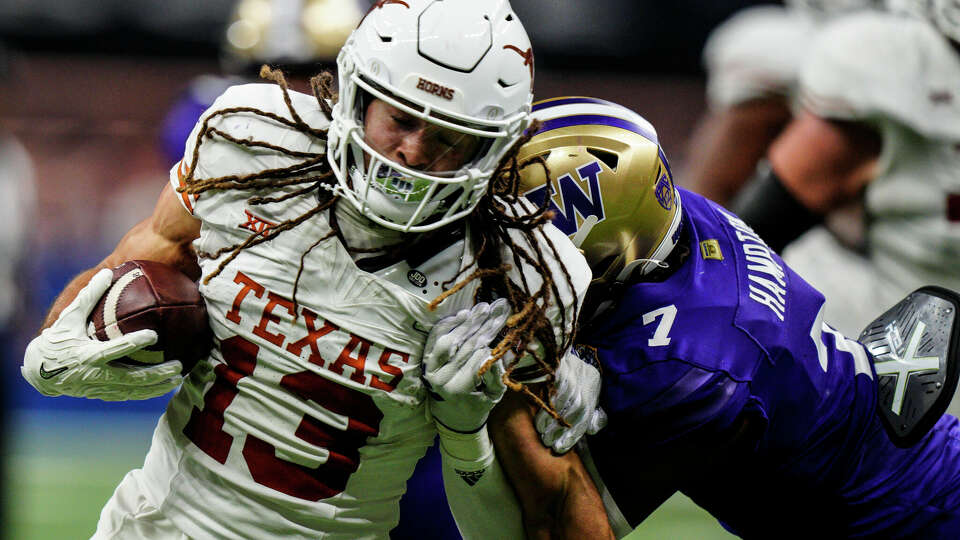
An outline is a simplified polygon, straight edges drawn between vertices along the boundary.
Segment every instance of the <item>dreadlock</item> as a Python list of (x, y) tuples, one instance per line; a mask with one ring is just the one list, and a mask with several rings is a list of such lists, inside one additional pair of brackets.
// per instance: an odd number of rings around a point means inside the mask
[[(524, 393), (543, 410), (565, 425), (564, 421), (549, 403), (549, 397), (555, 390), (553, 379), (560, 360), (559, 354), (572, 345), (579, 308), (574, 299), (569, 319), (556, 279), (564, 278), (569, 291), (575, 291), (570, 274), (562, 263), (558, 250), (542, 229), (554, 216), (545, 203), (534, 209), (519, 193), (521, 170), (532, 162), (518, 163), (517, 156), (520, 148), (538, 131), (539, 123), (535, 122), (511, 148), (498, 165), (487, 192), (469, 218), (478, 248), (476, 255), (478, 269), (439, 296), (429, 304), (432, 308), (473, 280), (480, 279), (477, 298), (503, 297), (508, 299), (514, 313), (507, 321), (505, 334), (492, 350), (491, 356), (479, 371), (479, 376), (512, 350), (518, 358), (529, 355), (549, 377), (549, 384), (532, 387), (515, 380), (511, 375), (518, 366), (517, 360), (507, 367), (504, 381), (512, 390)], [(522, 269), (526, 265), (542, 278), (540, 286), (534, 291), (522, 271), (517, 271), (521, 283), (514, 283), (507, 274), (511, 268)], [(558, 344), (546, 312), (552, 302), (558, 309), (561, 326), (564, 330)], [(557, 262), (562, 276), (555, 276), (547, 262), (552, 259)], [(511, 260), (503, 262), (501, 247), (505, 247)], [(518, 234), (525, 241), (522, 247), (510, 233)], [(540, 159), (541, 164), (545, 169), (547, 164)]]
[[(307, 212), (251, 235), (241, 242), (210, 252), (198, 252), (198, 257), (214, 259), (228, 253), (215, 270), (202, 279), (206, 285), (245, 249), (267, 241), (297, 226), (332, 206), (338, 198), (336, 194), (336, 180), (330, 169), (324, 153), (295, 151), (263, 141), (250, 138), (240, 139), (210, 125), (213, 119), (233, 114), (247, 113), (270, 119), (321, 141), (326, 142), (327, 131), (315, 128), (302, 120), (292, 103), (287, 82), (282, 72), (263, 64), (259, 76), (275, 83), (281, 88), (284, 101), (291, 119), (252, 107), (235, 107), (220, 109), (209, 114), (202, 123), (193, 148), (188, 172), (181, 186), (177, 188), (179, 192), (196, 195), (212, 190), (240, 189), (258, 193), (268, 189), (303, 186), (282, 195), (269, 197), (254, 194), (246, 201), (253, 206), (277, 203), (317, 191), (317, 204)], [(198, 179), (194, 177), (202, 143), (215, 137), (244, 147), (269, 149), (298, 160), (288, 167), (268, 169), (245, 175), (227, 175), (218, 177)], [(332, 90), (333, 75), (326, 70), (310, 80), (314, 95), (327, 119), (331, 119), (330, 101), (337, 98)], [(337, 233), (333, 228), (302, 254), (294, 286), (293, 301), (296, 306), (296, 296), (305, 258), (314, 247)]]
[[(544, 205), (534, 210), (519, 197), (518, 148), (532, 136), (527, 133), (512, 147), (498, 165), (487, 192), (469, 218), (475, 247), (475, 271), (466, 276), (463, 270), (445, 285), (453, 285), (429, 304), (433, 310), (445, 299), (476, 279), (481, 281), (474, 300), (499, 297), (508, 299), (514, 313), (508, 320), (500, 341), (493, 348), (491, 356), (477, 374), (481, 374), (512, 350), (518, 359), (528, 354), (551, 379), (546, 386), (540, 385), (534, 390), (511, 377), (518, 360), (507, 366), (504, 382), (513, 390), (525, 393), (540, 407), (562, 422), (549, 403), (549, 395), (553, 390), (552, 377), (559, 363), (559, 353), (571, 345), (577, 315), (575, 302), (571, 320), (547, 260), (560, 260), (556, 247), (541, 231), (553, 214)], [(252, 193), (247, 202), (251, 205), (275, 204), (315, 191), (318, 195), (316, 205), (303, 214), (251, 235), (241, 242), (210, 252), (197, 252), (200, 258), (216, 258), (228, 254), (212, 272), (202, 279), (207, 284), (244, 250), (270, 240), (332, 207), (338, 199), (336, 181), (324, 153), (295, 151), (257, 139), (235, 137), (211, 125), (215, 118), (236, 114), (251, 114), (272, 120), (325, 143), (328, 132), (306, 124), (293, 107), (284, 73), (264, 65), (259, 76), (280, 86), (290, 118), (251, 107), (234, 107), (215, 110), (203, 120), (193, 149), (187, 174), (178, 192), (196, 195), (213, 190), (246, 190)], [(292, 165), (248, 174), (203, 178), (194, 178), (202, 144), (215, 137), (244, 147), (270, 150), (295, 159)], [(312, 92), (327, 119), (332, 120), (330, 103), (338, 99), (332, 89), (333, 74), (325, 71), (310, 80)], [(332, 222), (331, 231), (319, 239), (302, 254), (294, 285), (293, 302), (297, 305), (296, 295), (306, 256), (319, 244), (338, 233)], [(518, 272), (520, 284), (507, 277), (511, 269), (529, 267), (543, 279), (535, 291), (522, 271)], [(545, 310), (552, 304), (558, 305), (563, 331), (559, 344)], [(298, 186), (279, 196), (263, 196), (264, 191)], [(570, 291), (574, 290), (571, 277), (561, 263), (561, 271)], [(520, 246), (510, 233), (519, 234), (526, 246)], [(502, 260), (504, 252), (510, 260)]]

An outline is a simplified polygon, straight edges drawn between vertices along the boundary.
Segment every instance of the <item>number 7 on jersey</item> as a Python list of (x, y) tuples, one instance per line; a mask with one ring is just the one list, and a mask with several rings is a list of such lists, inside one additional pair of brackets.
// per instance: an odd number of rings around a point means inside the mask
[(668, 346), (671, 340), (669, 333), (673, 325), (677, 312), (675, 305), (671, 304), (643, 314), (642, 319), (643, 324), (647, 325), (653, 322), (659, 317), (660, 321), (655, 330), (652, 338), (648, 339), (648, 346)]

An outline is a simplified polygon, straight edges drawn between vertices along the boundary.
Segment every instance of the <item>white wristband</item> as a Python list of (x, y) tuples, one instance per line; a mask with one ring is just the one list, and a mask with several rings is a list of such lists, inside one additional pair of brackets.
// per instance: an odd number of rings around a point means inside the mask
[(436, 427), (440, 437), (440, 447), (441, 451), (458, 471), (479, 471), (488, 468), (494, 459), (494, 451), (485, 426), (474, 433), (462, 433), (451, 430), (436, 422)]

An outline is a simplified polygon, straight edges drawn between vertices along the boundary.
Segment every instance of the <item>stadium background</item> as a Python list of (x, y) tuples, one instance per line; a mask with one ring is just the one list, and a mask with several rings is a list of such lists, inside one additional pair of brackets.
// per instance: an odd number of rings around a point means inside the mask
[[(219, 72), (218, 56), (223, 30), (234, 8), (234, 0), (98, 0), (0, 0), (0, 38), (6, 46), (0, 90), (0, 132), (15, 135), (30, 154), (34, 168), (34, 204), (22, 241), (29, 246), (19, 264), (19, 282), (13, 317), (3, 329), (4, 468), (2, 534), (9, 539), (87, 538), (93, 531), (99, 510), (125, 472), (141, 464), (156, 420), (167, 398), (135, 403), (110, 404), (65, 398), (44, 399), (23, 382), (18, 369), (23, 348), (55, 295), (73, 275), (99, 261), (130, 226), (149, 213), (171, 164), (160, 148), (161, 128), (165, 114), (195, 75)], [(705, 107), (700, 51), (709, 30), (737, 9), (756, 2), (741, 0), (592, 0), (512, 0), (529, 32), (537, 54), (536, 93), (538, 99), (560, 95), (592, 95), (631, 106), (655, 124), (682, 185), (683, 157), (688, 136)], [(729, 538), (716, 522), (683, 497), (675, 497), (630, 538)]]

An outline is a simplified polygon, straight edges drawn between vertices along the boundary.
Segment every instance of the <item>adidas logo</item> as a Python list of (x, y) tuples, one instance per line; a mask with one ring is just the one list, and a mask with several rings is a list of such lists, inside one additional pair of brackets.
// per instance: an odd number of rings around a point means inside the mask
[(455, 468), (455, 472), (466, 482), (468, 486), (473, 486), (481, 479), (485, 472), (485, 469), (474, 471), (464, 471), (456, 469)]

